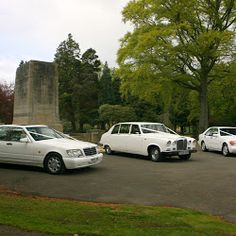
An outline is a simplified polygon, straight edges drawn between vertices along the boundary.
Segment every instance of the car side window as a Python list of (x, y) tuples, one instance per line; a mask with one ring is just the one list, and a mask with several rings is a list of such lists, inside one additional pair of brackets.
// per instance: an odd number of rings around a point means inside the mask
[(210, 136), (212, 136), (214, 134), (218, 134), (218, 129), (216, 128), (212, 128), (208, 130), (205, 135)]
[(122, 134), (128, 134), (129, 133), (130, 125), (131, 124), (121, 124), (120, 130), (119, 133)]
[(117, 126), (114, 126), (113, 130), (112, 130), (111, 134), (118, 134), (120, 125), (115, 125)]
[(138, 125), (132, 125), (131, 130), (131, 134), (140, 134), (141, 133)]
[(0, 141), (6, 141), (7, 137), (7, 131), (5, 127), (0, 127)]
[(20, 139), (26, 137), (26, 134), (23, 129), (19, 128), (11, 128), (7, 130), (6, 142), (7, 141), (20, 142)]

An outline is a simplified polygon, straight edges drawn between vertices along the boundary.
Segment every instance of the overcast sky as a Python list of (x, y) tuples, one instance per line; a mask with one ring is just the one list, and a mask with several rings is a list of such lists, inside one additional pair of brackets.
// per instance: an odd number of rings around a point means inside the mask
[(0, 39), (0, 82), (14, 82), (16, 70), (21, 60), (27, 61), (32, 60), (53, 61), (56, 50), (60, 43), (66, 39), (69, 33), (72, 33), (74, 40), (78, 42), (82, 53), (91, 47), (95, 49), (102, 62), (108, 61), (110, 67), (116, 66), (116, 53), (119, 47), (119, 39), (123, 37), (128, 30), (128, 26), (123, 23), (121, 13), (122, 9), (128, 2), (128, 0), (3, 0), (0, 5), (0, 30), (1, 34)]

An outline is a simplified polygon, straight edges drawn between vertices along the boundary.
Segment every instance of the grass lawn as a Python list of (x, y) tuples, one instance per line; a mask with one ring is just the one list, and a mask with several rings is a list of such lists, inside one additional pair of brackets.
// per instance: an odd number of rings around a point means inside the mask
[(190, 210), (166, 207), (137, 206), (133, 205), (107, 204), (86, 203), (75, 201), (56, 199), (36, 197), (23, 196), (11, 193), (0, 193), (0, 224), (14, 226), (25, 230), (56, 234), (77, 234), (80, 236), (96, 236), (100, 235), (109, 236), (140, 236), (151, 236), (166, 235), (170, 236), (193, 235), (220, 235), (224, 236), (229, 235), (236, 235), (236, 226), (232, 224), (224, 222), (219, 218), (198, 212)]

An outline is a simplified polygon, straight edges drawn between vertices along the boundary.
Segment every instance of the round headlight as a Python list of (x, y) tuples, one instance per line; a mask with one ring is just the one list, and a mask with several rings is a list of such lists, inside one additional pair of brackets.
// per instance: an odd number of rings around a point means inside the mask
[(166, 145), (169, 146), (171, 145), (171, 141), (168, 141)]

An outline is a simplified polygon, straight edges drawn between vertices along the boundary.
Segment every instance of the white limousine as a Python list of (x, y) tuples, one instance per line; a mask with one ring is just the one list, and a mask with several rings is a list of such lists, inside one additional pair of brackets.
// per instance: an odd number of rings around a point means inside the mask
[(152, 161), (158, 161), (162, 160), (166, 156), (179, 156), (180, 159), (186, 160), (191, 157), (191, 153), (196, 152), (196, 140), (190, 137), (181, 136), (165, 126), (164, 124), (158, 123), (131, 122), (130, 122), (123, 123), (119, 123), (111, 127), (109, 131), (103, 134), (100, 141), (107, 154), (111, 154), (113, 151), (120, 152), (125, 152), (129, 153), (142, 155), (146, 156), (150, 156)]

